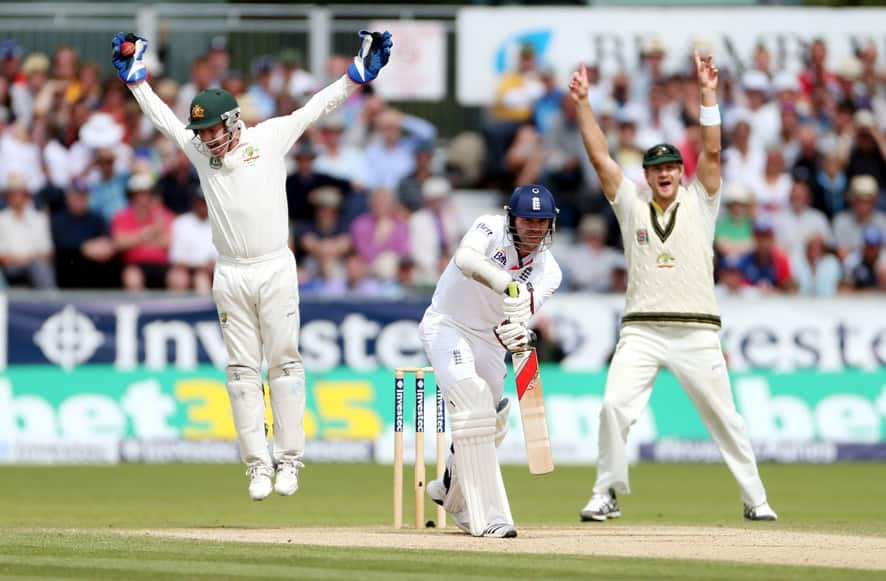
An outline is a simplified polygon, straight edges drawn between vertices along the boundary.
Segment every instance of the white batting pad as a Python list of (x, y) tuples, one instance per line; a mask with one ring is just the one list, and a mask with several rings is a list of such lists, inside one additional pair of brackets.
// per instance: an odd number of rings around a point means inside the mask
[(496, 414), (489, 386), (479, 378), (469, 378), (458, 382), (448, 389), (446, 395), (453, 442), (458, 457), (459, 483), (468, 513), (472, 535), (481, 536), (489, 524), (495, 522), (513, 523), (495, 448)]
[(278, 463), (284, 459), (298, 459), (303, 455), (305, 444), (304, 422), (305, 400), (305, 378), (303, 366), (300, 362), (286, 364), (268, 369), (270, 398), (274, 421), (274, 460)]
[(234, 423), (238, 436), (241, 460), (249, 465), (259, 461), (270, 468), (272, 465), (267, 445), (265, 430), (265, 406), (262, 381), (258, 372), (252, 368), (240, 366), (229, 366), (226, 370), (227, 380), (226, 385), (229, 395)]

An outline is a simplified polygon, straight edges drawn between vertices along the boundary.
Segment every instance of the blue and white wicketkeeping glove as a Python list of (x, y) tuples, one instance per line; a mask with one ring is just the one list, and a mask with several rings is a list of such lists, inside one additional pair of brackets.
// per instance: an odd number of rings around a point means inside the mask
[(347, 71), (350, 79), (359, 84), (365, 84), (375, 79), (381, 70), (388, 62), (393, 44), (390, 32), (386, 31), (383, 33), (360, 30), (358, 34), (362, 37), (362, 43), (358, 53), (354, 58)]
[[(112, 41), (112, 61), (120, 79), (128, 84), (137, 83), (146, 79), (147, 73), (143, 62), (143, 58), (149, 42), (144, 38), (135, 35), (131, 33), (125, 33), (120, 32), (115, 35)], [(135, 45), (135, 51), (130, 57), (124, 57), (121, 53), (121, 45), (125, 42), (133, 42)]]

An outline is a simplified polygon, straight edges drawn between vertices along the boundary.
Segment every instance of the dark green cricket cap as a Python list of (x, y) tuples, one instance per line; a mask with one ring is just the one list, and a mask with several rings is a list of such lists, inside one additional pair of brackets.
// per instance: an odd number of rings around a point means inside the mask
[(682, 155), (678, 149), (673, 144), (662, 143), (653, 146), (646, 151), (644, 155), (642, 164), (644, 168), (670, 162), (683, 163)]

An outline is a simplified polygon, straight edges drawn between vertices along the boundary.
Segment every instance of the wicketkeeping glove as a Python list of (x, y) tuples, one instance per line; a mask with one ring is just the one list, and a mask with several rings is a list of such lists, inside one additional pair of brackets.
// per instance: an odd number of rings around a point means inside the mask
[(503, 301), (503, 313), (506, 318), (512, 322), (521, 323), (527, 323), (534, 312), (534, 299), (532, 287), (521, 283), (517, 283), (518, 293), (517, 297), (506, 296)]
[(524, 323), (517, 323), (504, 321), (495, 328), (494, 332), (500, 343), (507, 349), (511, 351), (517, 351), (526, 347), (530, 340), (530, 332)]
[(381, 70), (388, 62), (393, 44), (391, 34), (387, 30), (383, 33), (360, 30), (358, 34), (362, 37), (362, 43), (358, 53), (354, 58), (347, 71), (349, 78), (356, 83), (365, 84), (375, 79)]
[[(149, 42), (144, 38), (135, 35), (131, 33), (125, 33), (120, 32), (115, 35), (112, 41), (112, 62), (117, 71), (118, 77), (124, 82), (128, 84), (137, 83), (146, 79), (147, 73), (143, 62), (143, 58)], [(135, 45), (135, 51), (130, 57), (124, 57), (121, 53), (121, 45), (125, 42), (133, 42)]]

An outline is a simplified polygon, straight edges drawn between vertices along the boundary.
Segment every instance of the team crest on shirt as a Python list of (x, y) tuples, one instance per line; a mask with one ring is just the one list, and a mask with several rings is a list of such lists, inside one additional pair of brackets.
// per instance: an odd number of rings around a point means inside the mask
[(222, 159), (216, 156), (212, 156), (209, 163), (210, 167), (217, 170), (222, 168)]
[(647, 245), (649, 241), (648, 232), (646, 229), (638, 229), (636, 232), (636, 238), (638, 245), (644, 246)]
[(245, 165), (250, 166), (254, 166), (257, 160), (260, 156), (259, 148), (250, 145), (246, 147), (245, 146), (242, 158)]
[(219, 315), (220, 322), (221, 326), (226, 326), (228, 321), (228, 316), (226, 312), (222, 311)]
[(658, 257), (656, 261), (657, 263), (657, 268), (662, 269), (667, 269), (675, 267), (675, 257), (667, 252), (662, 252)]

